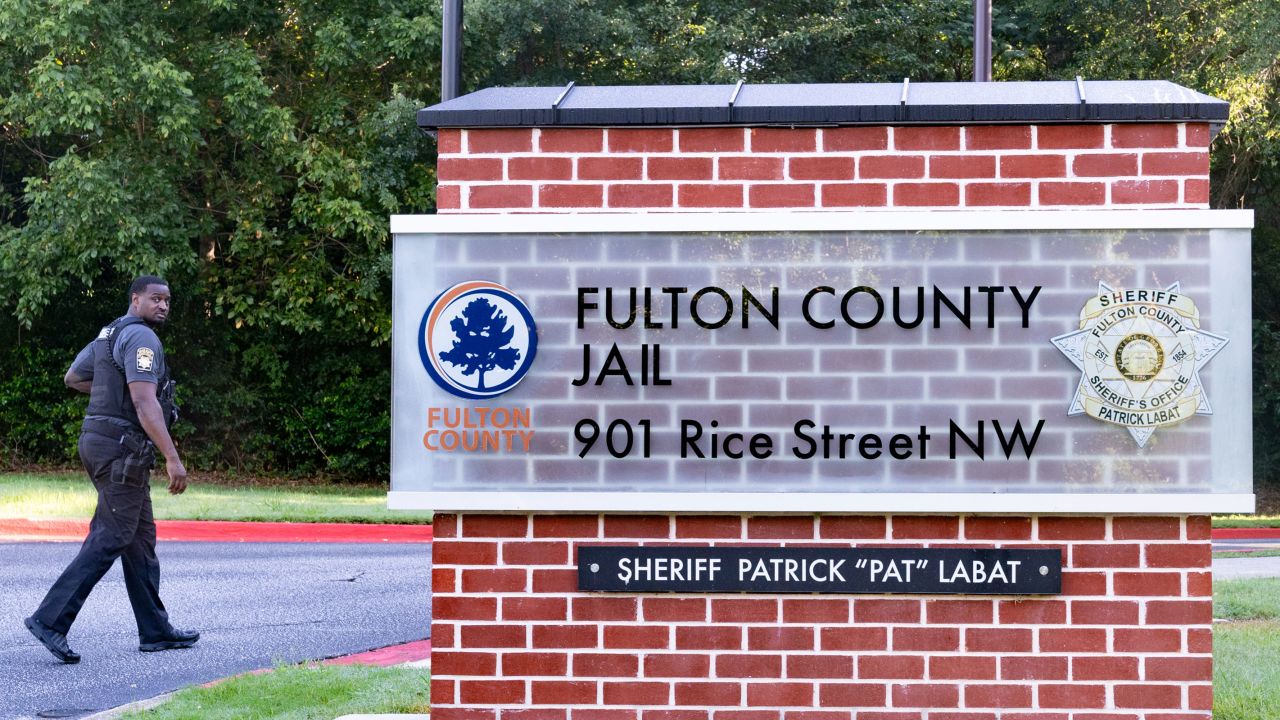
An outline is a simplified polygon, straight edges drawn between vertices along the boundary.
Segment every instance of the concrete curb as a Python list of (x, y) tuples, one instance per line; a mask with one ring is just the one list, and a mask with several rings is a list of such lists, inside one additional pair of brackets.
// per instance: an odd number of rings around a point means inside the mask
[(426, 714), (391, 714), (365, 715), (347, 715), (337, 718), (337, 720), (429, 720), (430, 715)]
[[(352, 543), (430, 543), (434, 539), (431, 525), (330, 523), (208, 521), (162, 520), (156, 522), (158, 540), (186, 542), (305, 542)], [(82, 541), (87, 534), (89, 521), (85, 519), (44, 519), (0, 518), (0, 541)]]
[(174, 693), (167, 693), (144, 700), (138, 701), (87, 716), (81, 720), (113, 720), (128, 712), (148, 710), (168, 702), (172, 697)]

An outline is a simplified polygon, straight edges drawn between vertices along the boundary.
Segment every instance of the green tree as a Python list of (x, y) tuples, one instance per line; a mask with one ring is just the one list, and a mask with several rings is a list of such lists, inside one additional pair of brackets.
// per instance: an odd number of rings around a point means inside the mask
[[(60, 310), (73, 298), (96, 298), (89, 323), (103, 323), (123, 308), (123, 287), (134, 273), (155, 272), (169, 277), (177, 298), (174, 365), (188, 368), (186, 399), (208, 457), (241, 466), (257, 429), (286, 431), (281, 417), (307, 416), (324, 386), (341, 386), (358, 367), (370, 383), (385, 375), (382, 368), (389, 331), (389, 213), (429, 211), (433, 204), (433, 146), (412, 124), (413, 111), (433, 100), (439, 69), (439, 7), (415, 2), (260, 2), (158, 3), (17, 0), (0, 5), (0, 301), (29, 338), (45, 338), (69, 360), (92, 332)], [(324, 355), (352, 353), (337, 377), (317, 377)], [(324, 469), (299, 457), (270, 452), (264, 464)], [(378, 399), (374, 415), (387, 413), (387, 391), (371, 384), (361, 390)], [(307, 425), (304, 436), (321, 437), (324, 427)], [(324, 456), (319, 442), (308, 452)]]
[(1029, 7), (1042, 19), (1041, 44), (1051, 62), (1049, 73), (1062, 78), (1078, 73), (1090, 78), (1141, 79), (1168, 79), (1231, 102), (1231, 116), (1213, 143), (1211, 158), (1211, 205), (1220, 208), (1254, 208), (1256, 226), (1253, 236), (1255, 475), (1260, 482), (1273, 486), (1280, 482), (1280, 446), (1270, 440), (1280, 433), (1280, 4), (1270, 0), (1231, 0), (1209, 3), (1187, 3), (1174, 0), (1111, 0), (1100, 2), (1035, 0)]
[[(400, 0), (216, 0), (187, 4), (76, 0), (11, 0), (0, 4), (0, 303), (7, 318), (0, 333), (0, 450), (27, 459), (67, 459), (74, 440), (74, 401), (33, 427), (27, 398), (59, 383), (64, 366), (95, 329), (124, 307), (123, 287), (141, 271), (168, 274), (177, 298), (171, 354), (177, 369), (191, 368), (181, 395), (191, 421), (183, 429), (200, 462), (253, 471), (329, 472), (353, 476), (385, 474), (388, 405), (389, 267), (388, 214), (432, 211), (434, 143), (416, 131), (412, 111), (438, 100), (440, 5)], [(509, 85), (817, 82), (944, 81), (971, 77), (972, 5), (943, 0), (691, 0), (470, 0), (466, 5), (464, 89)], [(1269, 0), (1188, 3), (1182, 0), (1012, 0), (994, 5), (994, 75), (998, 80), (1167, 78), (1233, 102), (1232, 118), (1213, 145), (1213, 206), (1255, 208), (1256, 425), (1266, 438), (1280, 430), (1280, 238), (1280, 3)], [(1258, 441), (1260, 476), (1271, 478), (1280, 471), (1280, 447)]]

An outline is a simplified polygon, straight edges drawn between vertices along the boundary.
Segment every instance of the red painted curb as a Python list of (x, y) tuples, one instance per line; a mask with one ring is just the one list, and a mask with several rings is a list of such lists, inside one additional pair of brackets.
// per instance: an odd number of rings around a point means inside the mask
[(1227, 539), (1280, 539), (1280, 528), (1218, 528), (1212, 530), (1211, 537), (1216, 540)]
[[(158, 540), (192, 542), (319, 542), (342, 543), (430, 543), (433, 539), (433, 528), (428, 525), (212, 521), (157, 521)], [(74, 519), (0, 519), (0, 540), (11, 541), (35, 540), (50, 541), (82, 541), (88, 532), (88, 520)]]
[(431, 652), (431, 641), (427, 639), (378, 649), (356, 654), (334, 658), (322, 662), (326, 665), (362, 665), (385, 666), (395, 665), (410, 662), (429, 660)]
[[(429, 660), (431, 651), (430, 639), (376, 649), (360, 653), (323, 660), (319, 664), (344, 666), (348, 665), (389, 666), (410, 662)], [(228, 680), (248, 675), (262, 675), (272, 672), (273, 668), (262, 668), (235, 675), (218, 679), (199, 685), (204, 688), (214, 687)]]

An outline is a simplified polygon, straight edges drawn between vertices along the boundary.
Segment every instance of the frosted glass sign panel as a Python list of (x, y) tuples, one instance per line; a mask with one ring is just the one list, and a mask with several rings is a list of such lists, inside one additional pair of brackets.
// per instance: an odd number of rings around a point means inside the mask
[(394, 293), (393, 502), (446, 509), (527, 509), (553, 494), (583, 509), (665, 509), (697, 495), (694, 509), (762, 509), (762, 493), (791, 508), (856, 510), (867, 496), (911, 494), (1049, 497), (1104, 494), (1245, 495), (1251, 492), (1249, 231), (1245, 229), (857, 230), (399, 233), (395, 241)]

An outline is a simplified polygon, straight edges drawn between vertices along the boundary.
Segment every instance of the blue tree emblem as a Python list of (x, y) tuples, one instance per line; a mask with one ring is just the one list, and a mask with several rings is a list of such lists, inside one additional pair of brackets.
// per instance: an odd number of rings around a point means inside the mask
[(508, 325), (508, 318), (486, 298), (480, 297), (468, 303), (461, 314), (451, 320), (450, 326), (456, 336), (451, 349), (439, 353), (440, 360), (462, 368), (462, 375), (467, 376), (478, 373), (477, 391), (485, 391), (484, 374), (496, 368), (512, 370), (521, 359), (520, 349), (508, 347), (514, 336), (514, 327)]

